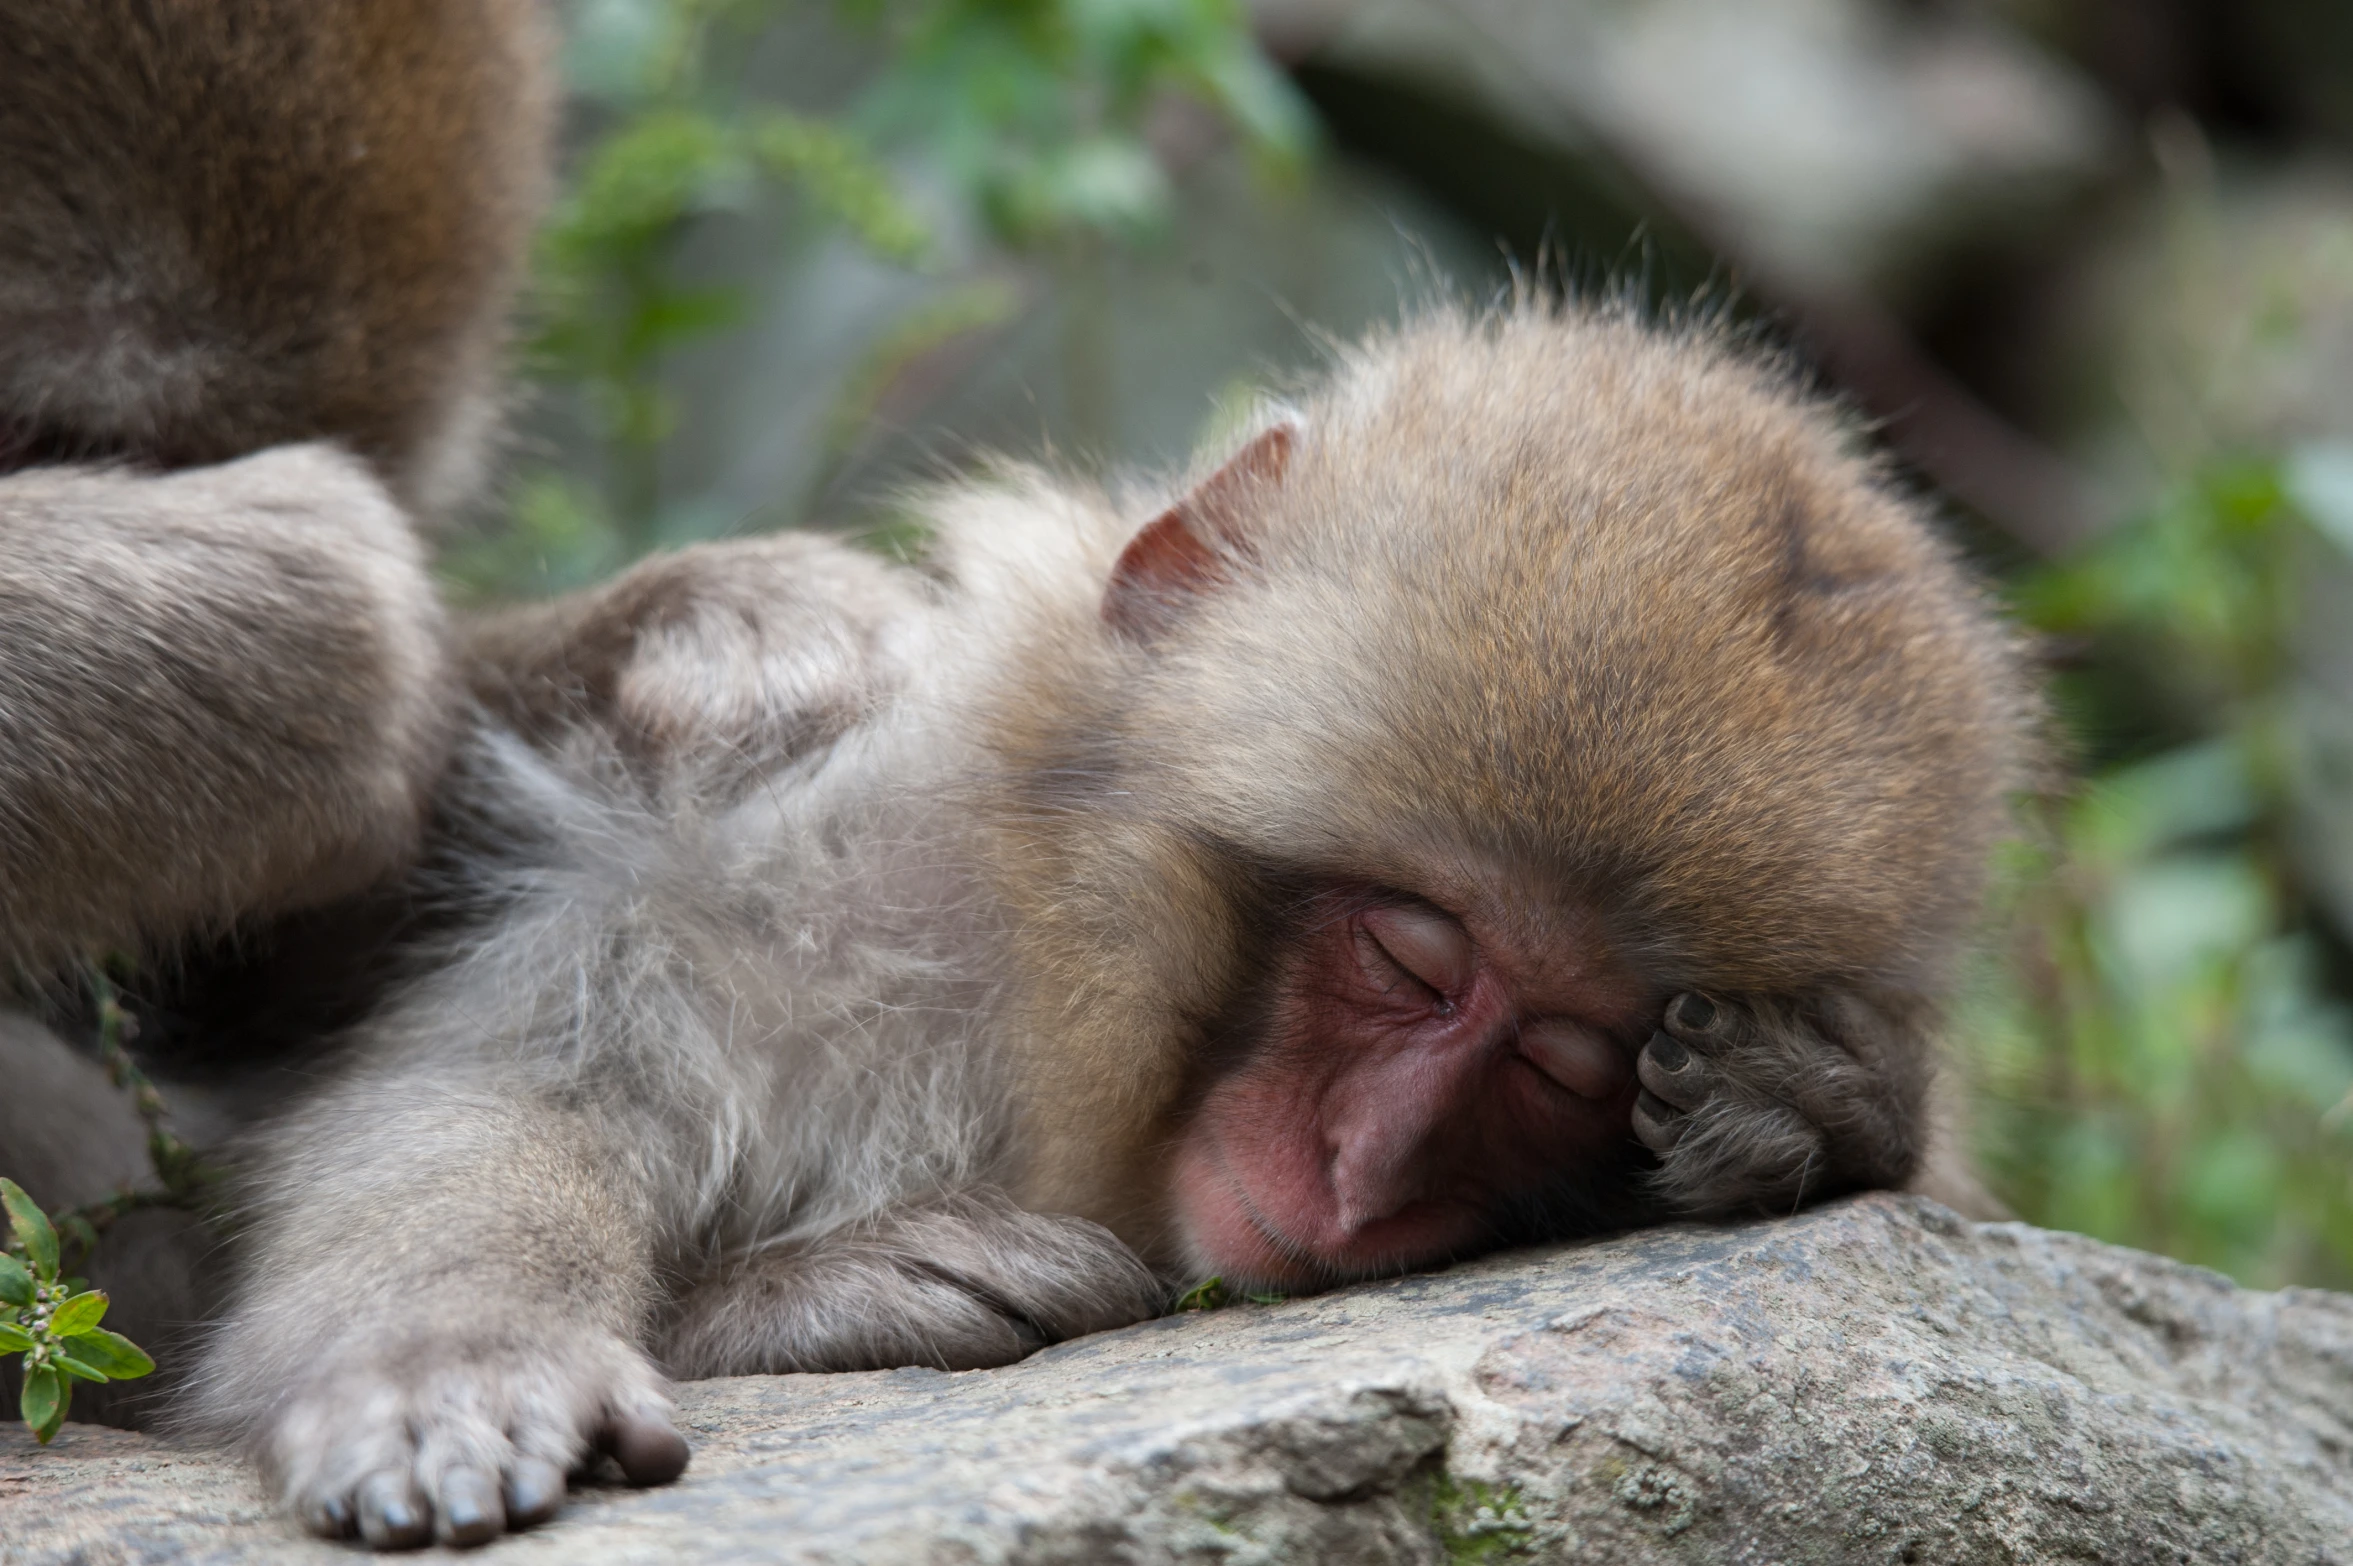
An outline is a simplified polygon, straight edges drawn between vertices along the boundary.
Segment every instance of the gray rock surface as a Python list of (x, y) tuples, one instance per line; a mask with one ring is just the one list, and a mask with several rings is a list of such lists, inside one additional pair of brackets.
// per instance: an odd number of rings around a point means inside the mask
[[(745, 1378), (683, 1389), (697, 1455), (682, 1482), (658, 1491), (588, 1488), (555, 1524), (493, 1547), (500, 1562), (1254, 1563), (1259, 1562), (2214, 1562), (2353, 1563), (2353, 1297), (2307, 1291), (2262, 1294), (2166, 1260), (2016, 1225), (1970, 1225), (1921, 1200), (1879, 1195), (1768, 1224), (1680, 1228), (1514, 1255), (1302, 1301), (1171, 1318), (1059, 1347), (1004, 1371)], [(114, 1431), (73, 1425), (45, 1452), (14, 1431), (0, 1439), (0, 1559), (10, 1563), (351, 1561), (352, 1552), (300, 1538), (235, 1463)]]

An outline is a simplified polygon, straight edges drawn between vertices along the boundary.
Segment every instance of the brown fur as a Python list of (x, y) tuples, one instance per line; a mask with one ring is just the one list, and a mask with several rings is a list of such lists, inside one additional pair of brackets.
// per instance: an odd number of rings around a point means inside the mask
[[(552, 94), (537, 0), (0, 0), (0, 1000), (48, 989), (76, 964), (117, 951), (168, 958), (189, 942), (395, 877), (415, 851), (454, 723), (442, 617), (412, 522), (458, 504), (478, 480), (497, 405), (506, 311), (542, 186)], [(54, 1204), (91, 1198), (90, 1171), (125, 1179), (146, 1167), (144, 1132), (118, 1098), (113, 1109), (0, 1087), (0, 1169)], [(191, 1313), (192, 1263), (204, 1241), (182, 1214), (147, 1213), (116, 1226), (89, 1265), (141, 1337)], [(97, 1085), (94, 1066), (21, 1013), (0, 1010), (0, 1080)], [(76, 1401), (81, 1415), (126, 1413), (112, 1388)], [(190, 1094), (174, 1090), (184, 1133), (202, 1140)]]
[(478, 1540), (543, 1515), (545, 1478), (602, 1442), (643, 1479), (676, 1471), (659, 1374), (1002, 1362), (1040, 1340), (1144, 1314), (1161, 1283), (1191, 1282), (1211, 1259), (1173, 1216), (1172, 1148), (1219, 1079), (1270, 1046), (1266, 995), (1301, 921), (1294, 888), (1326, 877), (1398, 888), (1540, 948), (1571, 931), (1637, 973), (1641, 1083), (1630, 1132), (1499, 1211), (1484, 1244), (1672, 1213), (1780, 1209), (1835, 1188), (1903, 1180), (1920, 1161), (1932, 1027), (2025, 755), (2032, 708), (2011, 640), (1925, 519), (1829, 408), (1772, 363), (1620, 315), (1528, 308), (1485, 321), (1435, 316), (1355, 352), (1301, 406), (1289, 459), (1235, 463), (1165, 511), (1015, 469), (935, 498), (940, 545), (928, 573), (896, 572), (808, 538), (695, 550), (481, 633), (473, 686), (501, 717), (468, 751), (478, 917), (356, 1042), (354, 1064), (267, 1139), (252, 1197), (248, 1270), (205, 1364), (198, 1416), (249, 1448), (312, 1528), (386, 1544)]
[[(388, 873), (413, 847), (447, 730), (439, 612), (404, 510), (450, 505), (473, 483), (494, 404), (505, 311), (542, 181), (550, 95), (535, 0), (0, 0), (0, 477), (0, 920), (0, 963), (38, 978), (72, 957), (175, 941), (243, 917), (321, 901)], [(319, 439), (341, 442), (373, 471), (323, 449), (249, 453)]]
[(0, 477), (0, 620), (13, 630), (0, 649), (0, 963), (39, 973), (76, 954), (174, 938), (248, 913), (328, 898), (379, 877), (413, 842), (449, 720), (440, 680), (440, 616), (408, 523), (354, 460), (323, 447), (292, 447), (213, 468), (154, 478), (60, 467)]
[(535, 0), (0, 0), (0, 301), (0, 452), (53, 459), (121, 458), (173, 467), (216, 462), (279, 443), (338, 438), (369, 460), (404, 504), (437, 511), (470, 489), (496, 401), (505, 310), (542, 191), (550, 98)]

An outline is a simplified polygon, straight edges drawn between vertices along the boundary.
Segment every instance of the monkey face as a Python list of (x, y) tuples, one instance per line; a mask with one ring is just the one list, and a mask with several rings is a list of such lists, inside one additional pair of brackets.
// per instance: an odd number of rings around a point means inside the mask
[(1636, 1053), (1658, 999), (1606, 945), (1597, 922), (1573, 910), (1510, 908), (1471, 896), (1450, 907), (1381, 888), (1332, 887), (1310, 898), (1296, 938), (1272, 975), (1258, 1037), (1206, 1089), (1178, 1144), (1172, 1175), (1173, 1215), (1183, 1249), (1200, 1272), (1294, 1289), (1409, 1267), (1494, 1243), (1499, 1217), (1563, 1177), (1609, 1166), (1629, 1143)]
[(1712, 351), (1665, 360), (1636, 323), (1529, 311), (1487, 328), (1415, 328), (1356, 357), (1335, 387), (1273, 423), (1074, 584), (1101, 593), (1069, 673), (1020, 685), (998, 726), (1018, 787), (1000, 873), (1024, 933), (1025, 1200), (1105, 1221), (1158, 1266), (1295, 1289), (1670, 1213), (1781, 1209), (1826, 1189), (1901, 1179), (1915, 1157), (1930, 1022), (1967, 935), (2033, 711), (2009, 637), (1925, 519), (1829, 413), (1773, 371)]

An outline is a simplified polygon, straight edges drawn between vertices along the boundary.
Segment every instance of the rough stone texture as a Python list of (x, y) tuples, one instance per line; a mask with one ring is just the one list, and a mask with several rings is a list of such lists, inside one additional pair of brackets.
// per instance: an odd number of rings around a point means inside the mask
[[(1167, 1319), (1057, 1348), (1004, 1371), (747, 1378), (686, 1387), (682, 1401), (698, 1450), (686, 1478), (664, 1491), (590, 1488), (551, 1526), (494, 1547), (507, 1562), (841, 1561), (930, 1563), (1267, 1562), (2196, 1562), (2353, 1563), (2353, 1296), (2240, 1291), (2216, 1275), (2081, 1239), (2012, 1225), (1968, 1226), (1932, 1203), (1882, 1195), (1767, 1224), (1680, 1228), (1502, 1258), (1293, 1303)], [(15, 1563), (350, 1561), (350, 1552), (299, 1538), (236, 1464), (117, 1432), (71, 1425), (51, 1450), (0, 1437), (0, 1560)]]

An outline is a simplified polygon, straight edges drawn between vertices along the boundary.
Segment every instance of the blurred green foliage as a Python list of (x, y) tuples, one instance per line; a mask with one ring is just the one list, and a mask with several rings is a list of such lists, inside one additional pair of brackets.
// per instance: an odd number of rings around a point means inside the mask
[[(2022, 616), (2073, 657), (2056, 682), (2059, 739), (2080, 742), (2091, 775), (2033, 806), (2035, 835), (2008, 867), (2003, 946), (1961, 1019), (1975, 1091), (1980, 1162), (1999, 1193), (2027, 1219), (2209, 1264), (2251, 1283), (2353, 1285), (2353, 1017), (2329, 982), (2333, 944), (2319, 914), (2297, 828), (2297, 638), (2314, 575), (2346, 565), (2332, 493), (2297, 505), (2282, 461), (2214, 458), (2081, 558), (2027, 577), (2016, 589)], [(2102, 761), (2097, 749), (2131, 733), (2155, 741)]]
[[(539, 246), (527, 369), (539, 383), (579, 394), (600, 453), (594, 471), (525, 474), (502, 523), (449, 552), (443, 570), (460, 590), (480, 597), (575, 586), (658, 544), (683, 541), (661, 493), (662, 454), (679, 414), (664, 372), (677, 351), (740, 323), (747, 308), (745, 279), (690, 279), (680, 253), (698, 222), (755, 215), (766, 195), (790, 192), (806, 215), (837, 226), (877, 256), (910, 268), (943, 264), (934, 221), (910, 192), (928, 190), (947, 219), (973, 218), (997, 242), (1014, 247), (1149, 235), (1168, 217), (1173, 191), (1147, 140), (1149, 116), (1167, 95), (1182, 94), (1215, 110), (1269, 167), (1293, 166), (1310, 150), (1313, 119), (1286, 79), (1258, 50), (1237, 0), (579, 0), (567, 10), (567, 76), (586, 133)], [(770, 101), (758, 84), (763, 45), (827, 23), (866, 42), (868, 58), (845, 102), (820, 110)], [(1003, 288), (980, 283), (916, 311), (845, 393), (841, 421), (856, 422), (895, 367), (934, 343), (1010, 312)]]

